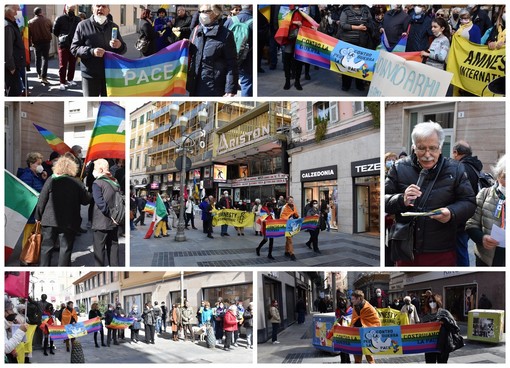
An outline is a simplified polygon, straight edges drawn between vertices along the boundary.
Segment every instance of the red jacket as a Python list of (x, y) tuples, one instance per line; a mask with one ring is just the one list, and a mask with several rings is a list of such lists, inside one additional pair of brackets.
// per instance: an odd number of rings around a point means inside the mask
[(225, 331), (237, 331), (238, 329), (237, 317), (235, 316), (231, 310), (228, 310), (224, 317), (223, 326), (223, 327)]

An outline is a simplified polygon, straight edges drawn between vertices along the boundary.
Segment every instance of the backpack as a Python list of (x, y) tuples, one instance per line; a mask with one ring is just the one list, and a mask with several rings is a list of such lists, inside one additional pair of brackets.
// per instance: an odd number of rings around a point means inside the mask
[(492, 174), (485, 172), (479, 171), (481, 172), (477, 172), (478, 176), (478, 192), (482, 189), (491, 187), (495, 184), (495, 180)]
[[(120, 189), (116, 188), (112, 183), (111, 185), (114, 191), (114, 202), (113, 206), (109, 206), (110, 216), (118, 225), (123, 225), (125, 220), (125, 200), (123, 195), (121, 194)], [(102, 179), (106, 181), (109, 181), (109, 179)]]
[(228, 29), (233, 32), (234, 38), (236, 45), (237, 55), (237, 59), (238, 65), (242, 64), (251, 50), (252, 46), (249, 39), (250, 27), (253, 22), (253, 18), (243, 22), (240, 21), (237, 16), (231, 17), (233, 24)]

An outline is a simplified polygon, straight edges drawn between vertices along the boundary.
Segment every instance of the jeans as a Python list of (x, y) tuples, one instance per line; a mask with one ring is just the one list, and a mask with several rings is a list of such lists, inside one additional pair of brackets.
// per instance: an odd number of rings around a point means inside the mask
[(228, 225), (221, 225), (221, 234), (227, 234), (228, 230)]
[(250, 347), (252, 346), (252, 341), (253, 327), (246, 327), (246, 334), (247, 342), (247, 346)]
[(272, 342), (273, 342), (277, 341), (277, 337), (279, 326), (281, 324), (277, 323), (272, 323)]
[(157, 333), (161, 333), (162, 322), (162, 318), (160, 317), (156, 317), (156, 321), (155, 330)]
[(44, 43), (36, 45), (35, 46), (36, 66), (36, 70), (38, 74), (39, 75), (43, 78), (47, 78), (48, 63), (50, 46), (50, 42), (46, 43)]
[(253, 94), (253, 77), (251, 73), (247, 73), (243, 71), (239, 71), (239, 79), (241, 90), (241, 96), (244, 97), (251, 97)]
[(155, 330), (154, 325), (151, 325), (145, 324), (145, 342), (148, 343), (154, 343)]
[(458, 231), (456, 235), (456, 239), (457, 247), (456, 245), (457, 261), (457, 266), (469, 266), (469, 262), (468, 245), (469, 238), (468, 234), (464, 231)]

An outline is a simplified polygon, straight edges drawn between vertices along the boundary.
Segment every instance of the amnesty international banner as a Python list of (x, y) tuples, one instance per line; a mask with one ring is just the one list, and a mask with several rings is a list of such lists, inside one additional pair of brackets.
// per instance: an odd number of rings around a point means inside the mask
[(333, 346), (335, 351), (342, 351), (350, 354), (365, 355), (391, 355), (414, 354), (437, 351), (437, 347), (440, 325), (439, 321), (438, 322), (427, 323), (403, 326), (388, 326), (359, 328), (338, 326), (334, 326), (333, 331)]
[(254, 220), (254, 214), (250, 212), (243, 211), (230, 209), (225, 209), (217, 211), (213, 211), (214, 214), (213, 219), (213, 226), (226, 225), (238, 227), (248, 227), (253, 226)]
[(131, 60), (111, 52), (106, 52), (104, 58), (107, 93), (109, 97), (138, 96), (161, 96), (186, 95), (185, 88), (187, 77), (189, 40), (183, 40), (174, 43), (153, 55), (135, 60)]
[(400, 325), (404, 325), (409, 323), (406, 313), (402, 313), (398, 310), (388, 307), (386, 308), (376, 308), (382, 326)]
[(493, 94), (487, 87), (489, 83), (497, 78), (505, 76), (506, 47), (496, 50), (491, 50), (485, 45), (480, 45), (472, 43), (462, 37), (453, 35), (452, 42), (449, 52), (446, 70), (453, 73), (452, 84), (462, 89), (478, 96), (493, 96)]
[(412, 97), (444, 97), (447, 91), (453, 74), (421, 63), (407, 60), (393, 53), (381, 51), (376, 66), (368, 94), (369, 97), (407, 96)]

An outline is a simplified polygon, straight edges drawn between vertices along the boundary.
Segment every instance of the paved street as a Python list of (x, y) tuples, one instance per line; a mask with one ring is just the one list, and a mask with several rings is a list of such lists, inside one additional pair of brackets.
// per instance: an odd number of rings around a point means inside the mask
[[(94, 266), (93, 243), (93, 232), (91, 229), (87, 229), (88, 231), (75, 238), (72, 256), (71, 259), (73, 267), (84, 266)], [(14, 267), (19, 266), (19, 258), (21, 251), (21, 242), (22, 236), (16, 245), (14, 251), (6, 265)], [(121, 266), (125, 266), (125, 238), (121, 237), (119, 240)], [(88, 206), (81, 206), (82, 228), (86, 229), (88, 214)], [(56, 267), (58, 263), (58, 250), (53, 253), (51, 265)]]
[[(31, 97), (61, 97), (65, 96), (74, 97), (82, 97), (81, 82), (81, 76), (80, 67), (77, 63), (74, 81), (78, 84), (75, 86), (70, 86), (64, 91), (59, 90), (60, 83), (59, 82), (58, 70), (59, 66), (58, 59), (58, 55), (56, 54), (49, 60), (48, 74), (47, 78), (50, 83), (49, 86), (42, 84), (38, 78), (35, 66), (35, 59), (34, 54), (32, 51), (31, 64), (31, 71), (27, 73), (29, 84), (30, 93)], [(123, 56), (132, 59), (140, 58), (140, 52), (133, 47), (138, 37), (137, 33), (122, 36), (127, 45), (128, 50)]]
[(261, 256), (257, 257), (255, 249), (262, 239), (259, 235), (255, 237), (253, 228), (246, 228), (244, 237), (237, 236), (234, 227), (229, 227), (229, 237), (221, 237), (219, 227), (214, 228), (213, 239), (209, 239), (202, 231), (202, 220), (194, 220), (198, 230), (184, 230), (188, 241), (180, 243), (175, 242), (176, 229), (172, 229), (168, 238), (159, 238), (143, 239), (150, 224), (150, 218), (146, 218), (145, 226), (138, 226), (136, 230), (131, 232), (130, 242), (131, 266), (168, 267), (240, 267), (248, 266), (275, 267), (354, 266), (380, 266), (379, 247), (379, 237), (364, 235), (353, 235), (333, 231), (329, 232), (323, 231), (319, 236), (319, 248), (322, 254), (316, 254), (304, 244), (309, 238), (308, 233), (302, 232), (294, 237), (294, 245), (297, 261), (292, 261), (284, 256), (285, 237), (274, 239), (273, 261), (267, 258), (268, 243), (261, 249)]
[[(315, 349), (312, 345), (312, 337), (314, 332), (314, 328), (311, 315), (307, 315), (305, 323), (300, 325), (296, 323), (289, 327), (278, 335), (279, 344), (273, 345), (270, 340), (257, 346), (257, 359), (258, 363), (266, 363), (281, 364), (285, 363), (300, 364), (313, 364), (340, 363), (340, 357)], [(447, 363), (476, 363), (480, 364), (495, 363), (505, 363), (505, 343), (495, 344), (487, 344), (466, 340), (467, 328), (466, 324), (458, 323), (465, 341), (465, 347), (452, 353)], [(425, 363), (423, 354), (415, 354), (396, 357), (376, 357), (376, 363)], [(351, 363), (354, 359), (351, 355)]]
[(352, 83), (351, 89), (347, 92), (342, 90), (341, 75), (337, 73), (320, 68), (318, 70), (311, 66), (310, 71), (311, 80), (306, 80), (304, 73), (304, 66), (300, 82), (303, 88), (301, 92), (294, 87), (294, 81), (293, 79), (291, 87), (288, 91), (283, 89), (285, 82), (283, 67), (281, 60), (281, 55), (279, 55), (277, 68), (271, 71), (268, 64), (263, 59), (262, 66), (266, 73), (257, 73), (258, 93), (259, 97), (287, 96), (300, 97), (316, 97), (361, 96), (366, 96), (368, 93), (369, 84), (366, 84), (365, 91), (360, 91), (356, 89), (354, 80)]
[[(223, 346), (218, 345), (213, 349), (207, 348), (205, 342), (195, 343), (181, 341), (173, 342), (171, 333), (164, 333), (156, 336), (154, 345), (148, 345), (144, 343), (144, 333), (142, 328), (140, 332), (140, 343), (130, 343), (130, 331), (125, 330), (125, 340), (119, 340), (121, 344), (98, 348), (94, 346), (93, 334), (78, 338), (83, 348), (86, 363), (136, 363), (140, 364), (157, 363), (233, 363), (253, 363), (253, 349), (246, 349), (246, 340), (241, 336), (238, 341), (239, 347), (233, 347), (228, 351), (223, 351)], [(48, 364), (61, 363), (70, 363), (70, 353), (66, 352), (65, 345), (61, 339), (55, 342), (57, 349), (55, 355), (43, 356), (43, 350), (39, 347), (34, 348), (32, 363), (44, 363)], [(105, 343), (106, 341), (106, 328), (105, 330)]]

